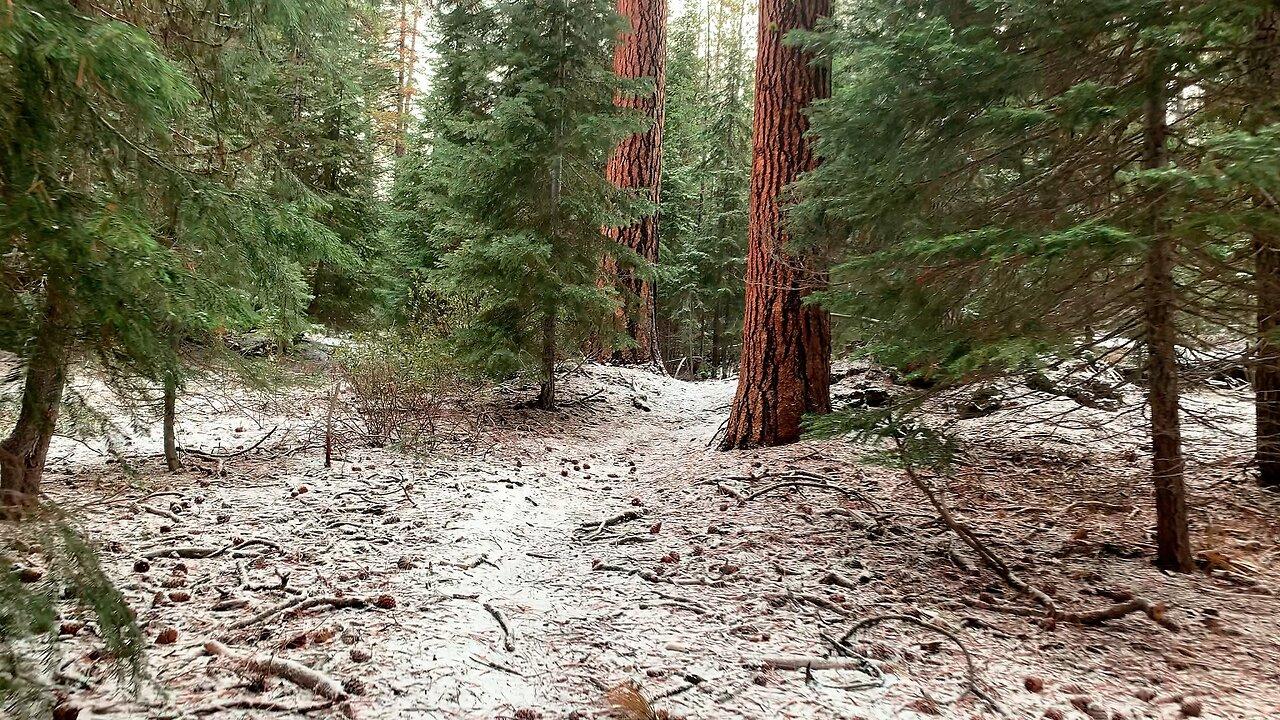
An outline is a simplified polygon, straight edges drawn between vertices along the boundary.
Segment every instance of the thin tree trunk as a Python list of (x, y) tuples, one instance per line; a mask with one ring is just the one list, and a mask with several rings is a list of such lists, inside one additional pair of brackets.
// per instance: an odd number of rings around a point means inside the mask
[[(1185, 465), (1181, 448), (1179, 406), (1179, 384), (1175, 353), (1176, 331), (1174, 315), (1176, 293), (1173, 275), (1175, 249), (1161, 216), (1161, 198), (1155, 194), (1149, 198), (1150, 214), (1149, 226), (1150, 246), (1146, 260), (1144, 287), (1145, 301), (1145, 324), (1153, 457), (1152, 477), (1154, 486), (1157, 522), (1157, 564), (1162, 568), (1186, 572), (1194, 569), (1188, 527), (1184, 475)], [(1167, 128), (1165, 82), (1162, 70), (1153, 64), (1150, 75), (1145, 114), (1144, 147), (1142, 165), (1145, 169), (1157, 169), (1165, 164)]]
[(710, 361), (713, 372), (713, 377), (720, 378), (721, 368), (723, 363), (721, 345), (722, 339), (720, 302), (718, 298), (713, 304), (713, 318), (711, 334)]
[[(1280, 238), (1262, 228), (1254, 233), (1255, 269), (1258, 337), (1253, 370), (1256, 416), (1256, 452), (1260, 484), (1280, 489), (1280, 338), (1276, 338), (1280, 330)], [(1280, 116), (1280, 104), (1274, 95), (1280, 92), (1280, 11), (1272, 9), (1263, 13), (1259, 19), (1248, 61), (1251, 92), (1248, 125), (1253, 132)], [(1271, 213), (1280, 212), (1273, 198), (1260, 194), (1253, 199), (1255, 206)]]
[[(660, 200), (662, 135), (664, 122), (667, 0), (617, 0), (618, 12), (631, 23), (631, 29), (620, 37), (614, 56), (614, 72), (626, 80), (651, 79), (654, 91), (644, 96), (622, 91), (615, 99), (616, 106), (638, 110), (649, 122), (649, 128), (622, 141), (615, 150), (606, 167), (606, 177), (618, 187), (639, 190), (656, 206)], [(630, 338), (635, 346), (617, 350), (602, 346), (600, 359), (629, 364), (651, 364), (661, 367), (656, 326), (656, 292), (652, 282), (639, 276), (632, 268), (622, 267), (610, 256), (602, 266), (602, 280), (616, 285), (624, 297), (624, 306), (617, 311), (616, 328)], [(657, 262), (659, 245), (657, 207), (654, 211), (627, 227), (604, 229), (607, 235), (651, 264)]]
[(800, 175), (818, 164), (806, 135), (809, 123), (804, 111), (811, 101), (830, 96), (830, 68), (814, 61), (813, 56), (783, 43), (785, 35), (795, 29), (812, 29), (819, 18), (830, 14), (830, 0), (762, 0), (760, 5), (753, 131), (753, 166), (751, 176), (745, 306), (739, 382), (723, 445), (725, 449), (789, 443), (799, 438), (804, 414), (830, 412), (830, 329), (828, 313), (804, 302), (806, 297), (827, 284), (826, 271), (818, 267), (815, 258), (791, 256), (785, 249), (788, 238), (783, 226), (783, 189)]
[(163, 385), (163, 446), (166, 463), (170, 472), (178, 472), (182, 467), (176, 445), (176, 432), (175, 425), (176, 415), (177, 381), (176, 375), (172, 372), (165, 373)]
[(556, 398), (555, 378), (556, 352), (556, 318), (554, 309), (549, 309), (544, 316), (542, 325), (543, 335), (542, 344), (543, 379), (536, 406), (544, 410), (551, 410), (555, 408)]
[(46, 303), (46, 315), (28, 358), (19, 416), (11, 433), (0, 445), (0, 516), (11, 517), (19, 515), (38, 501), (42, 476), (50, 444), (60, 410), (67, 372), (67, 332), (59, 297), (52, 289)]
[(400, 7), (397, 49), (396, 127), (393, 150), (396, 157), (402, 157), (406, 151), (405, 137), (407, 126), (408, 99), (406, 91), (409, 80), (409, 71), (408, 66), (409, 54), (407, 45), (408, 31), (408, 17), (407, 8), (408, 0), (401, 0)]

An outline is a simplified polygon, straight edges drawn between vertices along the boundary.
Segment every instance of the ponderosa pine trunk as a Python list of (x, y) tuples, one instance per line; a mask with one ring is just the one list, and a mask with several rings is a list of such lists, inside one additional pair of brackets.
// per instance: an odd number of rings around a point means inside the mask
[[(1161, 191), (1157, 189), (1148, 199), (1150, 245), (1145, 264), (1144, 290), (1148, 386), (1153, 454), (1152, 476), (1156, 509), (1157, 565), (1166, 569), (1186, 572), (1194, 569), (1189, 535), (1184, 474), (1185, 464), (1181, 449), (1179, 383), (1176, 361), (1175, 288), (1174, 279), (1175, 247), (1161, 214)], [(1152, 62), (1145, 111), (1142, 167), (1149, 171), (1165, 165), (1168, 128), (1164, 73)]]
[(58, 296), (51, 290), (46, 302), (46, 314), (26, 363), (26, 371), (19, 415), (11, 434), (0, 445), (0, 516), (11, 517), (19, 515), (38, 501), (45, 462), (60, 410), (66, 379), (68, 356), (66, 321)]
[[(606, 167), (606, 177), (618, 187), (637, 190), (656, 206), (660, 199), (661, 153), (664, 117), (667, 1), (663, 0), (617, 0), (618, 13), (630, 23), (631, 30), (620, 35), (614, 56), (614, 72), (626, 80), (649, 79), (653, 84), (652, 92), (644, 95), (621, 91), (614, 100), (617, 106), (635, 110), (649, 121), (648, 129), (624, 139), (614, 151)], [(634, 346), (615, 350), (602, 343), (599, 359), (626, 364), (661, 364), (656, 327), (656, 293), (654, 285), (631, 268), (619, 265), (615, 258), (607, 257), (602, 266), (602, 282), (615, 284), (625, 300), (615, 319), (615, 330), (629, 337)], [(604, 229), (607, 235), (649, 263), (657, 263), (659, 243), (657, 210), (625, 227)]]
[(804, 302), (806, 297), (827, 284), (826, 271), (812, 258), (788, 254), (783, 221), (783, 189), (800, 175), (818, 164), (806, 135), (809, 124), (804, 110), (814, 100), (830, 96), (830, 68), (783, 40), (791, 30), (813, 28), (818, 19), (830, 14), (830, 0), (760, 0), (753, 128), (753, 162), (750, 185), (748, 247), (740, 377), (723, 445), (724, 449), (788, 443), (799, 439), (803, 415), (830, 412), (830, 318), (824, 310)]
[[(1280, 342), (1276, 337), (1280, 330), (1280, 236), (1261, 228), (1256, 230), (1253, 238), (1255, 257), (1255, 289), (1257, 297), (1257, 340), (1253, 367), (1256, 425), (1256, 455), (1261, 485), (1280, 489)], [(1277, 118), (1280, 102), (1275, 99), (1280, 90), (1280, 11), (1272, 8), (1260, 16), (1248, 60), (1250, 85), (1248, 126), (1254, 131)], [(1263, 193), (1252, 199), (1256, 207), (1272, 213), (1280, 213), (1274, 199)]]

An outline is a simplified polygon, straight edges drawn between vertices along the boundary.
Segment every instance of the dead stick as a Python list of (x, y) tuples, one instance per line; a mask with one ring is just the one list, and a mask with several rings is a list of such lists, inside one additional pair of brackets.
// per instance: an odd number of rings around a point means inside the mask
[(856, 499), (863, 499), (861, 495), (853, 490), (825, 482), (816, 480), (800, 479), (802, 480), (791, 480), (780, 482), (749, 494), (744, 498), (747, 502), (769, 493), (781, 489), (791, 487), (808, 487), (820, 489), (832, 490)]
[(235, 664), (253, 673), (279, 677), (329, 700), (340, 701), (347, 699), (347, 693), (340, 683), (326, 675), (294, 661), (282, 659), (240, 654), (231, 650), (217, 640), (209, 640), (204, 645), (205, 651), (212, 655), (227, 657)]
[(145, 553), (143, 557), (149, 559), (153, 559), (174, 557), (188, 559), (199, 559), (215, 557), (223, 552), (227, 548), (199, 547), (173, 547), (154, 550)]
[(515, 651), (515, 645), (513, 633), (499, 610), (489, 603), (484, 603), (483, 606), (485, 610), (495, 618), (504, 635), (504, 648), (509, 652)]
[(286, 611), (299, 611), (315, 607), (328, 606), (333, 609), (354, 608), (365, 608), (371, 603), (368, 599), (360, 597), (315, 597), (313, 598), (295, 598), (275, 606), (248, 618), (243, 619), (231, 625), (229, 629), (239, 629), (256, 623)]
[(941, 501), (926, 482), (921, 478), (907, 458), (902, 438), (894, 436), (900, 456), (903, 460), (903, 469), (914, 486), (922, 492), (947, 526), (967, 545), (999, 576), (1011, 587), (1027, 595), (1045, 609), (1047, 619), (1051, 623), (1062, 621), (1088, 625), (1095, 625), (1139, 611), (1143, 612), (1156, 623), (1173, 631), (1181, 629), (1176, 623), (1165, 617), (1165, 605), (1142, 598), (1136, 598), (1095, 611), (1077, 612), (1062, 612), (1046, 593), (1021, 579), (963, 523), (959, 521)]
[(796, 670), (800, 669), (821, 670), (863, 670), (866, 665), (866, 661), (859, 658), (828, 658), (793, 656), (780, 656), (776, 657), (766, 657), (744, 661), (745, 665), (760, 667), (764, 669), (785, 669)]

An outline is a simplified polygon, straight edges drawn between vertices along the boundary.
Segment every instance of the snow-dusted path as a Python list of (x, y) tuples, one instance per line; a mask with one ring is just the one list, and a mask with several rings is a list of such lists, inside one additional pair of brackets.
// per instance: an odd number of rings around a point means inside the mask
[[(483, 455), (424, 459), (386, 450), (358, 449), (325, 471), (318, 447), (286, 454), (288, 442), (227, 461), (226, 478), (191, 472), (169, 477), (149, 455), (131, 487), (109, 465), (62, 462), (49, 480), (57, 499), (69, 503), (92, 501), (80, 524), (105, 545), (104, 562), (135, 605), (149, 641), (157, 692), (145, 692), (141, 702), (106, 694), (105, 669), (89, 660), (87, 630), (66, 646), (65, 668), (96, 687), (72, 692), (82, 717), (320, 718), (345, 711), (363, 718), (608, 718), (605, 690), (631, 681), (660, 708), (688, 718), (798, 718), (995, 717), (989, 705), (971, 694), (952, 707), (929, 702), (963, 688), (963, 659), (945, 642), (902, 625), (886, 625), (862, 640), (885, 657), (885, 687), (852, 691), (842, 687), (868, 680), (857, 672), (760, 670), (760, 657), (827, 655), (825, 636), (839, 636), (856, 618), (908, 612), (953, 630), (976, 657), (980, 685), (1011, 717), (1086, 717), (1079, 708), (1137, 718), (1180, 718), (1183, 696), (1203, 699), (1204, 717), (1266, 719), (1280, 703), (1275, 597), (1239, 594), (1215, 580), (1164, 578), (1142, 561), (1055, 552), (1080, 525), (1115, 543), (1142, 543), (1141, 521), (1097, 513), (1047, 527), (1037, 515), (986, 518), (997, 541), (1024, 533), (1035, 541), (1003, 546), (1047, 583), (1063, 585), (1063, 602), (1098, 605), (1095, 588), (1125, 587), (1167, 600), (1188, 631), (1175, 635), (1135, 616), (1103, 629), (1044, 629), (1024, 618), (970, 607), (982, 592), (1015, 603), (987, 574), (959, 571), (948, 550), (950, 541), (896, 472), (864, 465), (848, 442), (810, 442), (758, 452), (721, 453), (706, 446), (727, 412), (732, 382), (685, 383), (632, 370), (589, 367), (569, 380), (566, 398), (589, 398), (555, 414), (507, 410)], [(347, 707), (317, 707), (317, 697), (274, 678), (258, 686), (201, 648), (212, 637), (239, 651), (300, 661), (345, 683), (353, 696)], [(1067, 506), (1052, 494), (1062, 463), (1005, 469), (1014, 485), (975, 489), (953, 501), (983, 508), (1040, 500), (1048, 507)], [(184, 416), (186, 438), (246, 447), (265, 432), (230, 411), (191, 404)], [(866, 495), (866, 501), (822, 490), (782, 489), (743, 504), (729, 496), (768, 488), (770, 473), (814, 472)], [(255, 621), (253, 615), (292, 600), (337, 596), (368, 599), (366, 607), (290, 609)], [(166, 558), (163, 549), (234, 548), (206, 558)], [(639, 517), (604, 528), (581, 526), (632, 511)], [(318, 408), (309, 417), (275, 418), (270, 423), (315, 424)], [(157, 642), (166, 630), (177, 630), (175, 643)], [(831, 584), (832, 572), (853, 586)]]

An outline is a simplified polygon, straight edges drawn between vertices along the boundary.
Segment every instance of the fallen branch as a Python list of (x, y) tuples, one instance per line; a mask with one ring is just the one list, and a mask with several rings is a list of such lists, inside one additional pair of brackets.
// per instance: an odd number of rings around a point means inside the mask
[(147, 559), (170, 558), (201, 559), (214, 557), (224, 552), (227, 548), (201, 547), (170, 547), (149, 551), (142, 556)]
[(789, 591), (784, 594), (776, 594), (766, 595), (766, 599), (770, 599), (784, 602), (787, 601), (802, 602), (845, 616), (850, 615), (849, 611), (822, 597), (811, 593), (798, 593)]
[(860, 658), (830, 658), (795, 656), (777, 656), (775, 657), (764, 657), (751, 660), (744, 660), (744, 664), (751, 667), (758, 667), (762, 669), (805, 670), (864, 670), (866, 666), (866, 661)]
[(946, 526), (977, 554), (980, 559), (1010, 587), (1026, 595), (1043, 608), (1045, 625), (1051, 627), (1059, 621), (1087, 625), (1096, 625), (1140, 611), (1161, 626), (1176, 632), (1180, 629), (1177, 623), (1165, 617), (1166, 605), (1138, 597), (1097, 610), (1082, 612), (1069, 612), (1059, 609), (1053, 599), (1040, 589), (1024, 581), (966, 525), (957, 519), (915, 469), (907, 457), (901, 436), (894, 436), (900, 455), (904, 460), (903, 469), (914, 486), (924, 494)]
[(743, 501), (750, 501), (780, 489), (804, 487), (836, 491), (850, 498), (860, 500), (874, 507), (874, 503), (861, 493), (821, 479), (800, 478), (782, 481), (753, 492), (745, 497)]
[(625, 511), (617, 515), (597, 521), (593, 521), (580, 524), (578, 531), (587, 534), (586, 540), (596, 539), (607, 528), (643, 517), (646, 511), (642, 508)]
[(484, 603), (482, 607), (496, 620), (504, 635), (504, 647), (506, 651), (511, 652), (515, 650), (514, 635), (500, 611), (489, 603)]
[(243, 709), (248, 710), (257, 710), (305, 714), (330, 708), (335, 703), (331, 700), (319, 702), (306, 705), (294, 705), (258, 698), (242, 698), (198, 707), (190, 711), (196, 715), (204, 715), (213, 714), (229, 710)]
[(240, 629), (259, 622), (286, 611), (300, 611), (316, 607), (326, 606), (331, 609), (358, 608), (368, 607), (374, 602), (364, 597), (316, 597), (310, 598), (300, 597), (293, 598), (254, 615), (231, 624), (228, 629)]
[(251, 452), (260, 446), (275, 433), (279, 426), (272, 427), (261, 439), (246, 448), (227, 454), (219, 454), (211, 453), (193, 448), (184, 448), (182, 452), (213, 461), (218, 461), (220, 465), (225, 461)]
[(885, 622), (896, 621), (911, 624), (946, 637), (960, 650), (965, 661), (966, 675), (966, 688), (953, 698), (940, 700), (930, 697), (936, 702), (947, 705), (953, 704), (969, 693), (986, 700), (995, 709), (1003, 714), (989, 696), (979, 690), (976, 685), (976, 669), (971, 653), (961, 639), (954, 633), (944, 628), (908, 615), (881, 615), (865, 618), (857, 622), (834, 644), (838, 651), (847, 651), (851, 638), (861, 629)]
[(142, 512), (145, 512), (177, 522), (182, 522), (182, 519), (174, 513), (170, 511), (146, 505), (135, 505), (135, 509)]
[(442, 561), (438, 564), (459, 568), (466, 570), (471, 570), (476, 568), (483, 564), (485, 564), (498, 569), (497, 565), (488, 559), (488, 553), (482, 553), (473, 561), (459, 563), (457, 562)]
[(320, 672), (294, 661), (271, 657), (264, 657), (242, 654), (235, 652), (216, 640), (209, 640), (204, 645), (205, 651), (212, 655), (225, 657), (241, 668), (254, 674), (278, 677), (330, 700), (343, 701), (348, 698), (348, 694), (339, 682)]

